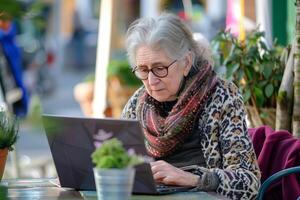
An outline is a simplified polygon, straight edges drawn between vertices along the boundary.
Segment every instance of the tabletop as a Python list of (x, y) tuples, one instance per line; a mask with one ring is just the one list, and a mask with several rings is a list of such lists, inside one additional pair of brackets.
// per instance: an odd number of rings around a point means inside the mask
[[(96, 191), (77, 191), (72, 189), (66, 188), (62, 188), (58, 187), (53, 184), (53, 179), (9, 179), (1, 181), (1, 185), (5, 185), (8, 189), (7, 192), (8, 200), (63, 200), (97, 200)], [(194, 200), (207, 200), (226, 199), (226, 198), (215, 193), (197, 192), (182, 192), (166, 195), (137, 195), (133, 194), (131, 197), (132, 200), (141, 200), (139, 199), (148, 200), (180, 200), (185, 199)], [(1, 190), (0, 193), (1, 196)]]

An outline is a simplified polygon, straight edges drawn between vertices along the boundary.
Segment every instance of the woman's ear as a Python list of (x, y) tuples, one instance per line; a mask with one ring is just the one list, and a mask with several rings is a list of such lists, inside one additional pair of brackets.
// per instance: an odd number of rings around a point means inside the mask
[(184, 73), (183, 71), (185, 78), (187, 76), (192, 66), (192, 54), (189, 50), (189, 52), (186, 57), (185, 60), (185, 64)]

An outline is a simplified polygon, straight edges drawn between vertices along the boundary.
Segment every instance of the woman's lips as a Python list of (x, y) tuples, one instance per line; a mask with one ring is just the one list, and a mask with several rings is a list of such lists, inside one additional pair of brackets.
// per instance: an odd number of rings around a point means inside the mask
[(152, 89), (153, 92), (158, 92), (164, 90), (162, 89)]

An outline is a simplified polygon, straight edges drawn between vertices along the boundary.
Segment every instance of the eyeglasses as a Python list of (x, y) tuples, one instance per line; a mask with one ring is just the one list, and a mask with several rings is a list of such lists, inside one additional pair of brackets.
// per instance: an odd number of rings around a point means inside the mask
[(148, 75), (150, 71), (156, 76), (160, 78), (163, 78), (167, 76), (168, 74), (168, 68), (174, 64), (177, 60), (175, 60), (167, 66), (160, 66), (154, 67), (151, 69), (146, 68), (148, 67), (139, 67), (135, 66), (135, 67), (132, 71), (139, 79), (144, 80), (148, 79)]

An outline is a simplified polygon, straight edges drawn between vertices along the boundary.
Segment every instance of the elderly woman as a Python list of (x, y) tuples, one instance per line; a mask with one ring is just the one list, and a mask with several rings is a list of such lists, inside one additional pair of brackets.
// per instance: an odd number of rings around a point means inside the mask
[(155, 19), (140, 19), (134, 22), (130, 27), (127, 34), (127, 48), (129, 59), (133, 67), (133, 71), (138, 78), (142, 80), (143, 86), (134, 93), (123, 110), (122, 118), (133, 119), (138, 119), (142, 125), (147, 151), (156, 161), (150, 164), (154, 178), (157, 182), (169, 185), (194, 186), (194, 190), (209, 191), (214, 191), (233, 199), (254, 199), (260, 185), (260, 173), (252, 144), (248, 136), (244, 107), (242, 97), (235, 85), (216, 76), (206, 59), (201, 56), (199, 46), (192, 36), (191, 32), (176, 16), (169, 14), (164, 14)]

